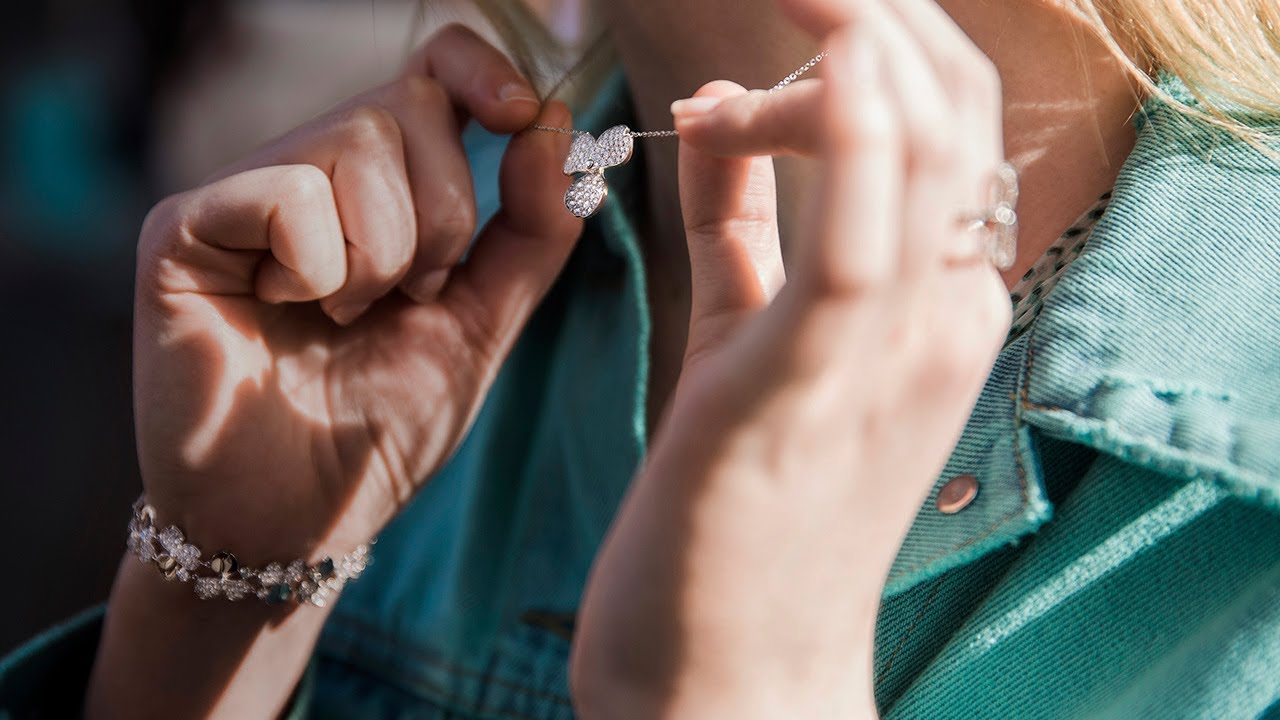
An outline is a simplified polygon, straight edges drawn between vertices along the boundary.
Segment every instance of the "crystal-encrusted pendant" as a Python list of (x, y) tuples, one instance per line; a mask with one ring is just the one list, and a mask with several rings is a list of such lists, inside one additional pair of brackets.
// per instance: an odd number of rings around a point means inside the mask
[(571, 176), (580, 173), (565, 194), (565, 206), (575, 217), (586, 218), (598, 211), (609, 193), (603, 174), (605, 169), (623, 164), (631, 158), (634, 144), (634, 138), (630, 129), (622, 124), (605, 130), (597, 140), (585, 131), (575, 136), (562, 171)]
[(571, 213), (580, 218), (587, 218), (594, 214), (603, 203), (609, 192), (602, 173), (597, 171), (584, 174), (575, 179), (565, 194), (565, 206)]

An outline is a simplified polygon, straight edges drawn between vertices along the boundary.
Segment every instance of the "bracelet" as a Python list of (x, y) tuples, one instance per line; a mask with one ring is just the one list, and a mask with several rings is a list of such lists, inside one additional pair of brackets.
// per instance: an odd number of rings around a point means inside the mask
[(181, 530), (174, 525), (158, 528), (155, 524), (155, 510), (140, 497), (134, 504), (132, 517), (129, 524), (128, 548), (143, 564), (153, 564), (167, 581), (193, 582), (195, 595), (204, 600), (222, 597), (234, 601), (253, 596), (272, 605), (290, 601), (324, 608), (342, 588), (361, 574), (371, 561), (369, 545), (361, 545), (339, 559), (325, 558), (311, 566), (299, 559), (284, 565), (275, 561), (260, 569), (241, 567), (233, 553), (219, 551), (206, 560), (195, 545), (187, 543)]

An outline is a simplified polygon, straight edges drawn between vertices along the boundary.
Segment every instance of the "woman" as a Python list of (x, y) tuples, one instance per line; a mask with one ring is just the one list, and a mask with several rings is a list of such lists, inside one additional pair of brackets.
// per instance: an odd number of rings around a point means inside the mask
[[(543, 103), (502, 56), (470, 32), (452, 27), (431, 39), (398, 78), (303, 126), (197, 189), (160, 203), (141, 230), (135, 344), (139, 450), (149, 511), (134, 528), (174, 524), (205, 552), (231, 550), (244, 566), (341, 556), (378, 534), (374, 563), (334, 607), (197, 599), (168, 556), (124, 559), (99, 636), (96, 615), (59, 630), (5, 663), (4, 695), (14, 713), (84, 706), (89, 717), (222, 716), (549, 718), (580, 717), (1260, 717), (1280, 708), (1280, 681), (1272, 669), (1280, 639), (1280, 391), (1276, 240), (1280, 171), (1262, 145), (1274, 109), (1275, 7), (1184, 3), (1223, 25), (1221, 34), (1195, 34), (1169, 4), (1123, 3), (1111, 23), (1133, 34), (1089, 35), (1090, 18), (1044, 2), (786, 0), (786, 21), (769, 3), (645, 1), (602, 5), (627, 81), (607, 85), (574, 123), (561, 103)], [(663, 129), (669, 101), (717, 74), (765, 87), (821, 47), (821, 76), (768, 95), (718, 81), (672, 107), (679, 146), (645, 145), (642, 161), (608, 171), (611, 198), (585, 229), (562, 205), (569, 136), (529, 127)], [(1019, 258), (1003, 275), (966, 245), (979, 236), (956, 222), (991, 203), (990, 175), (1006, 156), (1022, 173)], [(499, 202), (490, 196), (492, 140), (457, 135), (468, 117), (492, 133), (518, 132), (503, 152)], [(1167, 70), (1139, 115), (1131, 70), (1149, 61)], [(817, 158), (775, 182), (768, 154)], [(1218, 86), (1200, 56), (1230, 60), (1232, 85)], [(1171, 70), (1230, 97), (1197, 100)]]

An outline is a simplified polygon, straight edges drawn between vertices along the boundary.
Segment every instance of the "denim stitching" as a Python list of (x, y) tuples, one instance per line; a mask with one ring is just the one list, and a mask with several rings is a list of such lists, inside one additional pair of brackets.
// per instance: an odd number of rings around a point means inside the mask
[(916, 614), (907, 628), (899, 638), (898, 642), (887, 660), (885, 665), (873, 680), (873, 685), (878, 685), (890, 671), (896, 658), (904, 646), (907, 640), (930, 607), (938, 592), (943, 580), (939, 578), (934, 584), (919, 610)]
[(571, 698), (556, 693), (524, 685), (433, 657), (415, 645), (407, 645), (399, 642), (381, 629), (348, 615), (340, 615), (342, 622), (358, 627), (361, 634), (368, 634), (386, 646), (393, 648), (398, 652), (412, 656), (417, 661), (451, 673), (482, 680), (507, 689), (524, 693), (536, 698), (545, 699), (572, 708)]
[[(401, 646), (380, 629), (348, 616), (342, 616), (343, 621), (360, 627), (387, 645), (393, 645), (425, 664), (450, 672), (492, 683), (498, 686), (548, 700), (572, 709), (571, 699), (558, 694), (522, 685), (429, 656), (415, 646)], [(1019, 414), (1015, 412), (1013, 421), (1014, 431), (1015, 463), (1021, 496), (1021, 505), (1009, 513), (995, 520), (976, 535), (954, 546), (908, 567), (903, 573), (914, 572), (948, 554), (968, 547), (988, 537), (1004, 524), (1018, 515), (1028, 499), (1028, 488), (1020, 451), (1022, 447), (1018, 435), (1020, 423)], [(899, 640), (885, 667), (874, 682), (878, 682), (889, 670), (896, 656), (930, 605), (941, 584), (941, 578), (935, 583), (925, 604)], [(1025, 364), (1021, 383), (1022, 407), (1038, 408), (1028, 400), (1030, 375), (1034, 357), (1033, 345), (1036, 326), (1029, 329)], [(441, 694), (442, 690), (427, 680), (422, 685)], [(537, 720), (531, 718), (505, 713), (516, 720)]]
[[(486, 707), (483, 703), (467, 705), (456, 696), (429, 680), (415, 681), (414, 684), (423, 689), (435, 694), (436, 698), (422, 698), (432, 702), (449, 706), (441, 709), (453, 711), (457, 708), (463, 708), (456, 711), (472, 714), (481, 714), (506, 718), (513, 720), (541, 720), (536, 717), (492, 706)], [(389, 678), (373, 673), (369, 668), (345, 658), (329, 655), (328, 661), (347, 666), (370, 677), (376, 681), (386, 682)], [(499, 678), (471, 672), (480, 679), (504, 684)], [(413, 689), (401, 686), (402, 690), (413, 693)]]
[[(948, 554), (964, 549), (978, 542), (986, 539), (1000, 527), (1021, 513), (1029, 498), (1026, 477), (1020, 451), (1022, 447), (1019, 438), (1018, 430), (1022, 423), (1019, 414), (1015, 411), (1013, 420), (1014, 440), (1014, 456), (1021, 495), (1021, 502), (1019, 506), (1007, 514), (998, 518), (974, 536), (960, 543), (916, 563), (903, 570), (903, 574), (909, 574), (917, 571), (924, 566), (934, 562)], [(1028, 391), (1033, 353), (1032, 348), (1036, 328), (1034, 323), (1027, 333), (1027, 357), (1023, 375), (1021, 389), (1024, 399)]]

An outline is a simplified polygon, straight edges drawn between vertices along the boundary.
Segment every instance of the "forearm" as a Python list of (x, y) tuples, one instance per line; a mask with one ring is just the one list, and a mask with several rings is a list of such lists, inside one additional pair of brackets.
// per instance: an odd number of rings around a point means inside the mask
[(629, 682), (606, 678), (577, 676), (573, 687), (575, 712), (584, 720), (699, 720), (703, 718), (734, 718), (738, 720), (773, 720), (777, 718), (800, 717), (818, 720), (876, 720), (879, 716), (870, 684), (859, 682), (862, 673), (851, 671), (846, 679), (832, 683), (787, 687), (775, 678), (763, 677), (750, 688), (723, 682), (723, 678), (692, 678), (686, 683), (661, 688), (641, 687)]
[(91, 720), (122, 718), (221, 717), (232, 718), (275, 718), (286, 706), (305, 667), (329, 610), (306, 605), (288, 604), (273, 606), (257, 601), (199, 600), (186, 583), (166, 582), (154, 569), (127, 555), (122, 563), (111, 595), (98, 653), (86, 696), (85, 716)]

